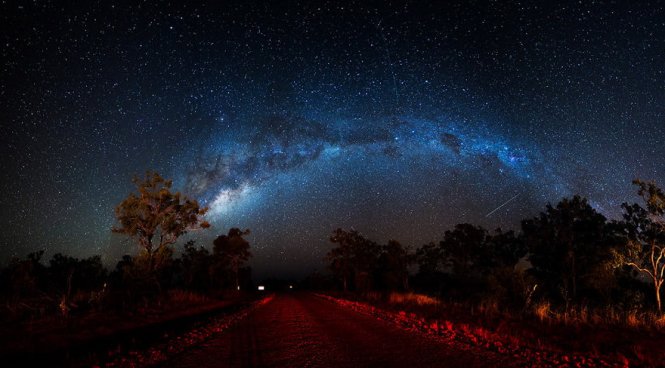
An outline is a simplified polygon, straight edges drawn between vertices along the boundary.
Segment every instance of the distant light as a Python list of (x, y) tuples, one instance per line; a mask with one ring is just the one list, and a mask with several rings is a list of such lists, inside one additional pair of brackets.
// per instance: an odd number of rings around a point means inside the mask
[(265, 290), (265, 287), (263, 286), (258, 286), (258, 290), (261, 291)]
[(291, 285), (289, 285), (289, 289), (293, 289), (293, 286)]
[(237, 290), (239, 291), (240, 290), (240, 286), (237, 286)]

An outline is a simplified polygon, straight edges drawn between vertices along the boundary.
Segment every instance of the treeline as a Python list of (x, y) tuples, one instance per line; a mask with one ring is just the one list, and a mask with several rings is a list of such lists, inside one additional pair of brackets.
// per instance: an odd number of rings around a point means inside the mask
[(415, 250), (393, 240), (384, 246), (363, 237), (358, 231), (337, 229), (329, 239), (336, 245), (326, 256), (339, 289), (360, 291), (379, 290), (387, 291), (413, 289), (449, 299), (484, 303), (491, 302), (513, 309), (523, 309), (538, 301), (546, 301), (556, 307), (567, 310), (572, 306), (614, 306), (625, 310), (644, 309), (661, 310), (661, 294), (665, 276), (665, 196), (655, 183), (635, 180), (639, 195), (644, 199), (644, 205), (623, 203), (622, 208), (622, 220), (609, 221), (589, 204), (587, 200), (578, 196), (563, 199), (556, 205), (548, 204), (538, 216), (523, 220), (519, 232), (497, 230), (489, 231), (480, 226), (464, 223), (446, 231), (442, 240), (423, 245)]
[(44, 251), (29, 254), (25, 259), (12, 259), (8, 266), (0, 270), (0, 297), (4, 320), (17, 321), (59, 314), (63, 315), (80, 314), (93, 310), (113, 310), (126, 311), (168, 301), (169, 290), (191, 291), (218, 298), (223, 290), (251, 289), (251, 268), (245, 264), (251, 256), (249, 242), (244, 238), (250, 231), (233, 228), (226, 234), (218, 237), (213, 241), (212, 252), (202, 246), (196, 246), (194, 241), (187, 242), (180, 256), (175, 258), (172, 247), (165, 247), (157, 253), (150, 255), (144, 251), (135, 256), (125, 255), (111, 271), (104, 268), (100, 256), (80, 259), (57, 253), (46, 264), (43, 259)]
[(104, 269), (99, 256), (81, 260), (57, 253), (49, 262), (48, 267), (40, 262), (44, 252), (33, 253), (23, 260), (13, 259), (8, 267), (0, 271), (0, 298), (6, 311), (2, 316), (10, 320), (47, 315), (57, 309), (63, 315), (69, 315), (71, 311), (81, 312), (93, 308), (131, 309), (140, 304), (147, 306), (162, 303), (173, 289), (205, 292), (209, 295), (226, 288), (238, 290), (251, 284), (251, 270), (245, 264), (251, 256), (246, 238), (250, 231), (233, 228), (225, 235), (221, 235), (214, 240), (212, 253), (190, 240), (185, 246), (181, 257), (175, 259), (173, 246), (178, 239), (189, 232), (209, 228), (210, 224), (202, 218), (208, 210), (196, 201), (171, 190), (172, 181), (162, 178), (157, 172), (147, 172), (144, 178), (135, 177), (136, 192), (130, 193), (115, 209), (117, 225), (112, 228), (113, 232), (125, 235), (136, 242), (140, 250), (136, 256), (125, 255), (111, 272)]

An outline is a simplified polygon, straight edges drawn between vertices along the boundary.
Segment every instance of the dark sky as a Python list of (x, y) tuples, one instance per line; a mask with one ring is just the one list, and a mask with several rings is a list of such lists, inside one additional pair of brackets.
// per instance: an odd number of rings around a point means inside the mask
[(294, 2), (266, 5), (250, 1), (209, 6), (169, 2), (143, 2), (139, 5), (92, 1), (68, 2), (2, 2), (0, 8), (2, 67), (0, 73), (1, 169), (0, 261), (45, 248), (47, 258), (60, 251), (80, 257), (101, 254), (110, 265), (124, 252), (135, 253), (137, 247), (109, 234), (114, 222), (113, 209), (132, 189), (131, 178), (151, 168), (174, 180), (176, 188), (210, 206), (211, 230), (191, 234), (203, 246), (230, 227), (250, 228), (256, 273), (300, 276), (322, 266), (322, 257), (331, 246), (326, 239), (335, 227), (352, 227), (380, 242), (393, 238), (414, 246), (440, 239), (444, 231), (459, 222), (515, 228), (521, 219), (536, 214), (547, 203), (577, 193), (588, 197), (593, 206), (608, 217), (617, 216), (621, 202), (637, 200), (630, 182), (635, 177), (665, 183), (665, 13), (663, 3), (587, 1), (564, 3), (489, 1), (393, 2), (376, 7), (366, 2)]

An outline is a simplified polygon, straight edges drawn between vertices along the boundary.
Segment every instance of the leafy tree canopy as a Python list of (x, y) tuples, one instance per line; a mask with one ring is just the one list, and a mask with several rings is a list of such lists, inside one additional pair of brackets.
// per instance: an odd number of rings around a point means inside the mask
[(150, 258), (155, 253), (160, 251), (166, 246), (175, 243), (179, 237), (191, 230), (202, 228), (207, 228), (211, 225), (202, 218), (208, 209), (200, 206), (197, 201), (183, 196), (178, 192), (171, 192), (172, 181), (164, 179), (157, 172), (148, 172), (144, 179), (134, 178), (138, 193), (131, 193), (114, 209), (119, 226), (112, 228), (113, 232), (124, 234), (136, 239), (141, 247), (145, 250)]

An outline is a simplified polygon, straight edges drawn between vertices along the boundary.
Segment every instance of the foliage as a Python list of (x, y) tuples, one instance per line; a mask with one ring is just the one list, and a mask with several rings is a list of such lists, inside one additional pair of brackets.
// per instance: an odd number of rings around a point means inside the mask
[(453, 274), (461, 278), (468, 278), (474, 274), (481, 272), (479, 269), (487, 250), (485, 241), (487, 234), (486, 230), (481, 227), (465, 223), (456, 225), (453, 230), (449, 230), (444, 233), (444, 238), (439, 245), (442, 251), (443, 261), (445, 266), (452, 270)]
[(132, 193), (116, 207), (115, 212), (119, 226), (112, 229), (114, 232), (124, 234), (136, 239), (141, 247), (148, 254), (149, 270), (159, 265), (153, 264), (153, 255), (163, 251), (164, 247), (175, 243), (179, 237), (191, 230), (210, 227), (209, 223), (200, 218), (206, 214), (207, 208), (200, 206), (197, 201), (183, 196), (178, 192), (174, 193), (171, 192), (172, 181), (162, 178), (158, 173), (148, 172), (143, 180), (135, 177), (134, 181), (138, 190), (138, 194)]
[(68, 315), (72, 308), (80, 307), (78, 302), (74, 300), (77, 293), (84, 292), (90, 292), (102, 289), (106, 280), (107, 273), (102, 264), (100, 256), (93, 256), (83, 260), (57, 253), (50, 260), (48, 269), (50, 289), (56, 294), (60, 295), (60, 302), (59, 306), (60, 310), (63, 315)]
[(498, 281), (505, 282), (505, 278), (513, 273), (514, 265), (524, 256), (526, 252), (523, 242), (515, 236), (513, 231), (503, 232), (500, 228), (491, 233), (481, 227), (468, 224), (459, 224), (444, 233), (444, 239), (437, 244), (431, 243), (424, 245), (416, 251), (416, 259), (419, 266), (419, 270), (416, 279), (426, 289), (431, 289), (431, 284), (440, 285), (439, 292), (446, 292), (464, 299), (472, 297), (478, 293), (486, 295), (493, 294), (497, 296), (507, 294), (506, 290)]
[(415, 257), (410, 248), (404, 246), (396, 240), (390, 240), (387, 244), (382, 246), (378, 262), (378, 274), (385, 289), (392, 290), (409, 290), (409, 268), (415, 261)]
[(353, 247), (352, 243), (357, 236), (357, 233), (349, 233), (339, 228), (330, 236), (330, 241), (339, 244), (327, 253), (326, 258), (329, 262), (329, 267), (336, 276), (342, 279), (343, 287), (344, 292), (348, 290), (348, 282), (352, 276), (354, 271), (353, 258)]
[[(637, 191), (644, 201), (644, 206), (623, 204), (623, 220), (608, 222), (582, 197), (565, 198), (555, 205), (548, 204), (538, 216), (522, 221), (520, 234), (499, 229), (491, 232), (473, 224), (459, 224), (444, 233), (442, 240), (424, 245), (414, 251), (395, 240), (380, 245), (354, 230), (335, 229), (329, 238), (334, 245), (326, 256), (334, 278), (314, 273), (302, 286), (313, 288), (329, 288), (339, 281), (345, 290), (369, 291), (376, 290), (385, 298), (393, 291), (423, 290), (450, 298), (476, 302), (479, 308), (490, 309), (507, 308), (524, 313), (532, 312), (548, 320), (559, 314), (565, 319), (584, 318), (588, 308), (616, 310), (634, 317), (655, 305), (659, 310), (662, 285), (665, 281), (665, 194), (655, 183), (636, 180)], [(212, 251), (188, 241), (177, 259), (170, 244), (190, 230), (208, 226), (200, 217), (206, 213), (194, 202), (170, 192), (171, 183), (155, 174), (148, 174), (143, 182), (137, 181), (140, 194), (132, 194), (115, 209), (120, 226), (113, 230), (135, 237), (144, 251), (135, 256), (125, 256), (110, 274), (104, 269), (99, 256), (80, 259), (56, 253), (46, 265), (42, 260), (45, 251), (32, 253), (23, 259), (13, 259), (0, 273), (0, 293), (5, 318), (19, 319), (60, 312), (67, 315), (91, 308), (117, 308), (131, 310), (142, 303), (146, 305), (176, 289), (185, 295), (191, 292), (213, 293), (221, 287), (236, 287), (249, 284), (251, 269), (245, 265), (250, 258), (249, 230), (234, 228), (214, 239)], [(414, 277), (409, 273), (415, 263), (418, 271)]]
[(103, 286), (107, 275), (107, 271), (103, 266), (99, 255), (80, 260), (76, 258), (57, 253), (52, 258), (49, 262), (49, 280), (53, 288), (59, 292), (64, 293), (71, 294), (72, 290), (95, 290)]
[(204, 291), (212, 288), (211, 269), (213, 262), (213, 257), (207, 249), (201, 246), (196, 248), (194, 241), (190, 241), (185, 244), (183, 253), (179, 262), (182, 278), (182, 285), (185, 289), (190, 290)]
[(363, 290), (369, 289), (372, 282), (371, 277), (375, 273), (381, 249), (378, 244), (364, 237), (356, 230), (347, 231), (337, 228), (330, 237), (330, 241), (338, 245), (329, 251), (325, 258), (329, 261), (329, 266), (331, 270), (342, 282), (344, 291), (349, 290), (349, 281), (352, 280), (356, 289)]
[(492, 233), (488, 234), (485, 241), (486, 243), (483, 248), (487, 254), (479, 260), (481, 267), (487, 270), (497, 268), (514, 267), (520, 259), (522, 259), (527, 253), (527, 249), (521, 237), (517, 237), (513, 231), (504, 231), (499, 227)]
[(13, 300), (17, 300), (27, 297), (33, 297), (37, 295), (43, 290), (46, 279), (46, 268), (39, 262), (43, 256), (44, 252), (42, 249), (41, 251), (31, 253), (23, 260), (17, 258), (13, 258), (7, 268), (2, 271), (2, 281), (4, 294), (9, 298)]
[(416, 261), (419, 267), (419, 273), (423, 273), (432, 274), (442, 271), (442, 264), (443, 256), (441, 248), (436, 244), (433, 241), (422, 246), (416, 250)]
[(655, 183), (636, 180), (632, 183), (638, 186), (638, 193), (643, 199), (646, 205), (646, 210), (637, 204), (629, 205), (623, 203), (624, 215), (624, 228), (623, 234), (626, 240), (623, 247), (614, 252), (614, 258), (618, 265), (626, 265), (633, 268), (646, 277), (652, 284), (658, 311), (662, 311), (661, 295), (661, 289), (665, 279), (665, 222), (663, 216), (665, 212), (665, 194)]
[(249, 242), (243, 237), (250, 234), (249, 228), (243, 231), (238, 228), (231, 228), (226, 235), (219, 235), (213, 242), (213, 252), (216, 262), (217, 269), (226, 270), (230, 272), (233, 278), (234, 286), (239, 290), (241, 282), (240, 277), (241, 270), (245, 262), (247, 262), (252, 255), (249, 249), (250, 247)]
[(582, 291), (588, 292), (592, 288), (588, 281), (598, 270), (594, 266), (609, 258), (610, 251), (607, 245), (611, 242), (608, 236), (607, 225), (605, 217), (597, 212), (586, 200), (577, 195), (570, 199), (564, 198), (555, 206), (548, 204), (545, 211), (535, 218), (522, 221), (522, 228), (523, 236), (530, 253), (529, 260), (533, 267), (531, 271), (540, 282), (550, 298), (561, 300), (567, 304), (571, 301), (577, 300)]

